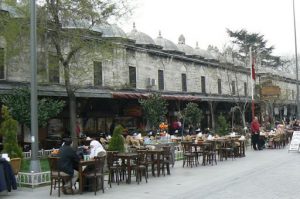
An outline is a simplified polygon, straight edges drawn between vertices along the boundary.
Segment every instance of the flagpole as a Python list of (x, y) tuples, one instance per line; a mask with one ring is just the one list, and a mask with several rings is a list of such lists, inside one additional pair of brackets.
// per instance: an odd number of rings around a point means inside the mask
[(251, 76), (250, 74), (251, 80), (251, 107), (252, 115), (252, 119), (254, 119), (255, 114), (254, 110), (255, 112), (254, 96), (254, 81), (253, 74), (254, 76), (253, 71), (253, 62), (252, 53), (252, 49), (250, 46), (249, 51), (250, 59), (249, 64), (250, 62), (250, 66)]

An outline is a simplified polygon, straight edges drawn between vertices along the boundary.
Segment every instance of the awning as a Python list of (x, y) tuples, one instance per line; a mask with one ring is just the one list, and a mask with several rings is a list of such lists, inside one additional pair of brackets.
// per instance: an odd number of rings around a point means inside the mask
[[(112, 92), (112, 98), (117, 99), (145, 99), (149, 97), (150, 93), (144, 93), (126, 92)], [(162, 94), (162, 98), (168, 100), (186, 101), (201, 101), (201, 100), (200, 96), (187, 95), (181, 94), (183, 95), (173, 94)]]

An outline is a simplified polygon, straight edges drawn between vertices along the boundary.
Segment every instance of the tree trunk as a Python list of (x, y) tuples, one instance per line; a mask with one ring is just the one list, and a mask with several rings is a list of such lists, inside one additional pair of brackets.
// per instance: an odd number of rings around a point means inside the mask
[(78, 137), (75, 130), (76, 124), (76, 98), (74, 92), (68, 92), (69, 102), (69, 108), (70, 124), (70, 132), (73, 143), (73, 147), (76, 148), (77, 148), (78, 144)]
[(215, 133), (216, 130), (215, 117), (215, 106), (214, 102), (210, 101), (208, 102), (209, 104), (211, 115), (212, 129)]

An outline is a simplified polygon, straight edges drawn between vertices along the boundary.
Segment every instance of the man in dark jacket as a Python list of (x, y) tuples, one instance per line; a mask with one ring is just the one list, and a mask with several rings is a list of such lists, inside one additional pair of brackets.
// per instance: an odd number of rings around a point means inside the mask
[[(80, 160), (76, 153), (71, 146), (72, 142), (72, 141), (69, 137), (68, 139), (64, 139), (64, 142), (60, 150), (59, 156), (60, 158), (58, 162), (58, 166), (61, 171), (71, 176), (72, 176), (72, 185), (74, 185), (78, 177), (78, 165)], [(68, 193), (71, 192), (72, 187), (70, 182), (65, 182), (65, 185), (63, 191)]]

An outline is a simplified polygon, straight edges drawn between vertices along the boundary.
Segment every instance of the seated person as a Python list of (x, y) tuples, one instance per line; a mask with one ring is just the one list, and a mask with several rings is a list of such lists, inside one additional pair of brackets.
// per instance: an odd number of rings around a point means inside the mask
[[(106, 156), (106, 151), (100, 143), (100, 142), (96, 140), (92, 140), (94, 141), (91, 141), (89, 148), (90, 148), (90, 154), (89, 152), (90, 159), (92, 159), (97, 156), (100, 157)], [(86, 173), (94, 171), (94, 168), (96, 168), (92, 165), (90, 165), (88, 166), (84, 169), (85, 174)]]
[[(92, 159), (97, 156), (100, 157), (106, 156), (106, 152), (104, 148), (102, 146), (97, 140), (92, 140), (90, 144), (90, 159)], [(89, 165), (84, 169), (84, 173), (91, 173), (95, 171), (95, 166), (93, 165)], [(87, 179), (85, 181), (86, 184), (84, 186), (89, 188), (85, 189), (87, 191), (92, 191), (92, 186), (90, 185), (94, 182)]]
[(93, 157), (97, 156), (101, 157), (106, 155), (106, 151), (100, 143), (100, 142), (96, 140), (92, 140), (94, 141), (91, 141), (90, 146), (90, 159), (95, 158)]
[(71, 146), (72, 142), (72, 140), (71, 138), (67, 138), (63, 140), (64, 142), (60, 150), (59, 156), (60, 158), (58, 162), (58, 166), (60, 170), (64, 173), (68, 174), (68, 175), (72, 176), (71, 183), (70, 182), (70, 181), (64, 183), (63, 189), (63, 193), (68, 194), (72, 193), (72, 185), (74, 185), (77, 180), (78, 176), (78, 168), (79, 162), (80, 160), (75, 151)]

